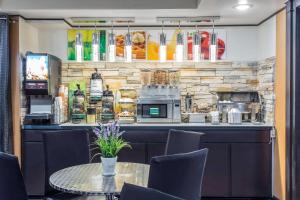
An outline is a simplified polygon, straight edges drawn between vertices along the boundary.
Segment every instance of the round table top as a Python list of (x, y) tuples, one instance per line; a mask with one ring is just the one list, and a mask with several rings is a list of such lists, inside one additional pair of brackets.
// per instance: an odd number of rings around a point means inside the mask
[(149, 165), (134, 163), (124, 163), (118, 162), (116, 166), (116, 176), (102, 176), (102, 163), (96, 163), (80, 165), (67, 168), (58, 171), (51, 175), (49, 181), (50, 185), (55, 189), (64, 192), (83, 195), (95, 195), (116, 194), (120, 193), (125, 182), (128, 183), (140, 186), (147, 187), (149, 174)]

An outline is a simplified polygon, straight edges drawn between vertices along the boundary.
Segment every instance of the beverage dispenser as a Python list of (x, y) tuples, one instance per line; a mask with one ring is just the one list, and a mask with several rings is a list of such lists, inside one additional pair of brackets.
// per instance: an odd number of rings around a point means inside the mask
[(72, 114), (72, 123), (78, 124), (82, 122), (85, 118), (86, 114), (85, 105), (85, 96), (84, 91), (81, 90), (80, 85), (81, 84), (77, 84), (77, 90), (74, 91), (73, 96)]
[(49, 124), (53, 123), (53, 110), (52, 108), (55, 96), (57, 96), (57, 92), (58, 88), (61, 83), (61, 60), (53, 55), (40, 53), (27, 53), (26, 58), (25, 75), (24, 84), (24, 88), (27, 100), (28, 110), (27, 114), (25, 116), (24, 124)]

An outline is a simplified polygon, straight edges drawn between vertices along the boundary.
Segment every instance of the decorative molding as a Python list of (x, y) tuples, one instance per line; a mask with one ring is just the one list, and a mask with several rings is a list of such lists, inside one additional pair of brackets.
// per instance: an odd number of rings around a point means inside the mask
[[(240, 26), (248, 27), (259, 26), (264, 23), (271, 18), (276, 15), (283, 10), (286, 9), (286, 6), (285, 6), (261, 21), (262, 22), (260, 22), (256, 24), (229, 24), (215, 25), (215, 27), (242, 27)], [(71, 23), (66, 19), (64, 18), (28, 18), (21, 15), (16, 15), (27, 21), (62, 21), (67, 24), (70, 28), (77, 28), (78, 26)], [(130, 25), (130, 27), (135, 28), (141, 28), (145, 27), (146, 28), (150, 27), (159, 28), (162, 26), (160, 25)], [(86, 26), (79, 26), (82, 28), (109, 28), (112, 26), (110, 25), (98, 25), (88, 26), (84, 25)], [(182, 28), (193, 28), (196, 26), (194, 25), (181, 25)], [(126, 28), (129, 26), (125, 25), (114, 25), (114, 27), (121, 28)], [(175, 25), (164, 25), (164, 27), (174, 28), (179, 26), (174, 24)], [(211, 25), (201, 25), (201, 24), (197, 26), (200, 27), (211, 27)]]
[(263, 20), (259, 23), (258, 24), (257, 26), (260, 26), (261, 25), (270, 19), (275, 16), (282, 11), (286, 9), (286, 6), (282, 8), (271, 15)]

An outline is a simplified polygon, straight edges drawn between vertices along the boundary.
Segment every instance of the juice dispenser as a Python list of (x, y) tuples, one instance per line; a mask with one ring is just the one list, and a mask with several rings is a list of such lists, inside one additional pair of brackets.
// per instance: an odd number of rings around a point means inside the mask
[(57, 95), (59, 86), (61, 83), (61, 60), (54, 56), (48, 54), (34, 53), (26, 53), (26, 61), (24, 83), (24, 88), (26, 96), (28, 107), (28, 111), (26, 115), (25, 114), (24, 124), (49, 124), (54, 123), (54, 113), (52, 108), (54, 103), (54, 99)]

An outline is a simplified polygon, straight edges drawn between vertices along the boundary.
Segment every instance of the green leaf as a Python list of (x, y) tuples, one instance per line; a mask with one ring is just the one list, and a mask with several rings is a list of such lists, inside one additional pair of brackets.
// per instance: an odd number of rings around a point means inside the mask
[(126, 142), (121, 138), (120, 138), (112, 136), (106, 139), (102, 138), (97, 138), (95, 142), (95, 144), (99, 147), (102, 156), (107, 158), (116, 157), (120, 151), (124, 148), (131, 148), (130, 144)]

